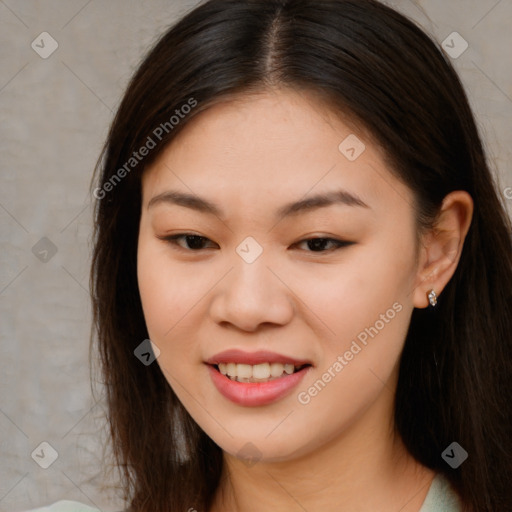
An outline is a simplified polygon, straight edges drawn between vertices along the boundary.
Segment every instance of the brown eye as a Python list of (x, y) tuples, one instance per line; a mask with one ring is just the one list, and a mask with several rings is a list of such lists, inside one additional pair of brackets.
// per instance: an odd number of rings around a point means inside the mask
[[(339, 240), (331, 238), (319, 238), (314, 238), (306, 239), (297, 243), (300, 244), (306, 243), (309, 250), (308, 252), (331, 252), (343, 247), (345, 247), (353, 244), (355, 242), (345, 241)], [(331, 248), (326, 250), (325, 247), (330, 244)]]
[[(207, 242), (211, 242), (208, 238), (193, 234), (189, 233), (180, 233), (182, 234), (170, 235), (172, 236), (158, 237), (182, 249), (194, 252), (207, 248), (203, 246)], [(184, 245), (179, 241), (184, 241)]]

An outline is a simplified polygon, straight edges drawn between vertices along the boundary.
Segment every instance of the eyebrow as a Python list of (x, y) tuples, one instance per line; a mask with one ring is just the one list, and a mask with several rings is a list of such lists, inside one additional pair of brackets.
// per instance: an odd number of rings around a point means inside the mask
[[(282, 219), (289, 216), (327, 207), (338, 204), (355, 207), (359, 207), (371, 209), (365, 202), (356, 195), (345, 190), (337, 190), (328, 192), (320, 193), (310, 197), (286, 204), (277, 210), (275, 215), (277, 219)], [(147, 207), (148, 209), (158, 204), (174, 204), (192, 209), (200, 212), (214, 215), (220, 218), (225, 218), (223, 211), (216, 205), (212, 202), (197, 195), (173, 190), (169, 190), (154, 196), (149, 202)]]

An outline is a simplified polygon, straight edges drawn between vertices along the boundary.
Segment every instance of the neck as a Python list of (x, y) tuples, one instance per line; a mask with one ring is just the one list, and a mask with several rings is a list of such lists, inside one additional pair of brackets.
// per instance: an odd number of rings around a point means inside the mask
[[(339, 435), (322, 446), (299, 458), (276, 462), (261, 461), (252, 466), (248, 465), (243, 461), (225, 453), (221, 481), (210, 512), (219, 512), (227, 510), (235, 512), (261, 512), (269, 510), (305, 510), (312, 512), (375, 510), (382, 512), (418, 512), (425, 498), (435, 473), (414, 460), (399, 437), (394, 435), (392, 417), (394, 394), (385, 386), (380, 396), (365, 412)], [(381, 421), (384, 416), (388, 422)]]

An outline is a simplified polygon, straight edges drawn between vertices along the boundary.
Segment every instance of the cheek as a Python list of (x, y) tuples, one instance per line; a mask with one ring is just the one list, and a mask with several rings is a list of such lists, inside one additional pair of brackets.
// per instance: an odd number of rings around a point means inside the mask
[(188, 376), (191, 372), (186, 369), (195, 361), (196, 348), (194, 337), (190, 335), (194, 330), (187, 326), (191, 309), (198, 299), (193, 286), (188, 286), (189, 282), (185, 275), (176, 268), (176, 263), (172, 264), (169, 258), (158, 244), (139, 242), (137, 267), (139, 288), (144, 315), (149, 337), (161, 352), (156, 361), (166, 379), (180, 399), (186, 403), (186, 396), (180, 396), (180, 390), (191, 388), (192, 383), (188, 381)]
[[(299, 296), (307, 297), (306, 304), (321, 319), (315, 324), (322, 326), (321, 348), (318, 352), (318, 372), (301, 386), (300, 404), (308, 403), (306, 409), (321, 416), (323, 410), (330, 410), (331, 418), (335, 424), (341, 424), (365, 404), (371, 403), (382, 389), (383, 383), (388, 381), (399, 359), (409, 324), (412, 310), (409, 285), (414, 269), (413, 261), (414, 245), (402, 242), (398, 252), (390, 241), (390, 237), (384, 237), (382, 242), (377, 241), (363, 248), (336, 268), (335, 272), (327, 265), (318, 273), (302, 280)], [(339, 402), (343, 407), (332, 407)]]
[(199, 292), (188, 274), (181, 272), (178, 266), (172, 262), (167, 253), (165, 245), (148, 239), (142, 234), (139, 241), (137, 261), (137, 270), (139, 290), (146, 323), (150, 337), (159, 347), (164, 344), (166, 339), (171, 339), (177, 329), (186, 323), (187, 315), (193, 305), (198, 299)]
[(305, 282), (301, 294), (312, 288), (315, 292), (306, 296), (312, 299), (308, 305), (319, 317), (322, 325), (328, 325), (328, 336), (321, 337), (317, 372), (304, 382), (299, 390), (298, 400), (305, 414), (317, 418), (318, 437), (333, 435), (343, 425), (351, 421), (376, 399), (386, 386), (390, 391), (394, 388), (390, 381), (400, 356), (410, 320), (412, 308), (408, 301), (410, 273), (413, 269), (410, 259), (405, 257), (404, 252), (396, 253), (393, 249), (378, 245), (379, 249), (370, 247), (358, 253), (357, 259), (339, 267), (338, 271), (327, 279), (313, 279), (309, 282)]
[(395, 318), (393, 305), (398, 302), (403, 309), (408, 309), (410, 300), (410, 286), (414, 272), (413, 258), (414, 254), (412, 243), (401, 242), (400, 249), (396, 249), (389, 237), (384, 236), (364, 246), (354, 247), (353, 251), (342, 254), (339, 261), (334, 264), (324, 264), (306, 269), (299, 274), (287, 272), (283, 267), (282, 274), (290, 288), (295, 291), (303, 306), (303, 317), (317, 317), (317, 324), (324, 331), (325, 339), (343, 345), (344, 341), (352, 339), (362, 330), (378, 321), (382, 314)]

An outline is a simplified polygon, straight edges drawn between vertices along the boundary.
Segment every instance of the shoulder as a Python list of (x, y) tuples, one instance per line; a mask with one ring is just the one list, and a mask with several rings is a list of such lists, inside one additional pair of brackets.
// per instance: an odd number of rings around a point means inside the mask
[(424, 502), (419, 512), (458, 512), (462, 511), (459, 499), (447, 478), (438, 473), (434, 479), (428, 492)]
[(31, 510), (25, 512), (100, 512), (99, 509), (74, 501), (62, 500), (47, 506)]

